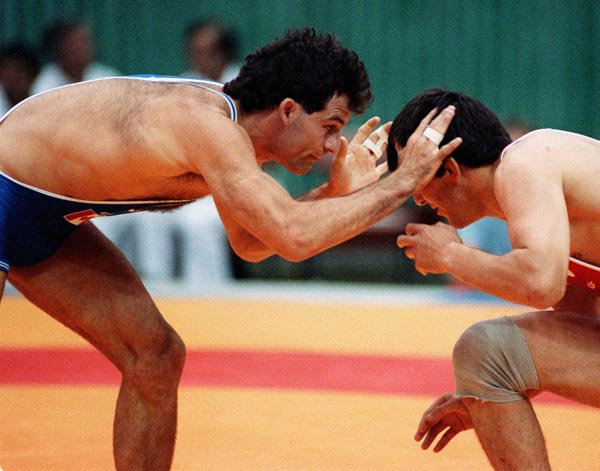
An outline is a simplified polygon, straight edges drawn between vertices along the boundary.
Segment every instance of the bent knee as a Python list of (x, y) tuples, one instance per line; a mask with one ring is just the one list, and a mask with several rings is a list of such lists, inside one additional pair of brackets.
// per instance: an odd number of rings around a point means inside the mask
[(539, 385), (536, 369), (523, 334), (515, 323), (508, 316), (477, 323), (468, 328), (456, 342), (453, 352), (453, 362), (457, 396), (496, 402), (511, 402), (527, 398), (527, 391), (538, 389)]
[(162, 387), (170, 387), (178, 384), (184, 366), (186, 355), (186, 349), (183, 340), (170, 326), (166, 326), (161, 332), (155, 334), (139, 348), (135, 351), (131, 351), (130, 360), (122, 371), (124, 378), (145, 386)]

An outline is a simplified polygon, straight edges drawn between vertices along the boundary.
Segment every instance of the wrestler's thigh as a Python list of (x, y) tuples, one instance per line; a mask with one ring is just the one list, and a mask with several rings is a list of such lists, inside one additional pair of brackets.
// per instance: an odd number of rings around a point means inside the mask
[(544, 311), (520, 315), (513, 318), (524, 334), (536, 366), (541, 389), (548, 391), (591, 405), (600, 407), (600, 316), (570, 311)]
[(51, 258), (35, 266), (12, 268), (9, 279), (24, 296), (53, 317), (82, 336), (103, 352), (119, 367), (134, 352), (160, 346), (172, 331), (161, 315), (134, 269), (116, 247), (93, 224), (84, 224), (77, 229)]

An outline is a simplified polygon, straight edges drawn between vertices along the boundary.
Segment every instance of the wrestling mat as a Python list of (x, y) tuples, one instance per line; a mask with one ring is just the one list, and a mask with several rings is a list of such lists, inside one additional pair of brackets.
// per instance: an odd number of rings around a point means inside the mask
[[(450, 356), (454, 342), (465, 328), (478, 320), (523, 312), (524, 308), (501, 303), (453, 302), (376, 302), (349, 300), (321, 300), (312, 296), (301, 299), (280, 299), (215, 296), (196, 299), (160, 297), (157, 302), (167, 320), (176, 328), (187, 344), (188, 357), (180, 391), (178, 437), (173, 466), (176, 471), (388, 471), (395, 470), (478, 471), (491, 469), (472, 431), (461, 434), (440, 454), (422, 450), (412, 438), (422, 412), (436, 396), (453, 388)], [(105, 471), (114, 469), (111, 452), (112, 420), (119, 379), (118, 371), (78, 337), (16, 295), (6, 296), (0, 308), (0, 467), (5, 471)], [(544, 394), (534, 402), (547, 442), (554, 471), (600, 470), (597, 433), (600, 428), (600, 411)]]

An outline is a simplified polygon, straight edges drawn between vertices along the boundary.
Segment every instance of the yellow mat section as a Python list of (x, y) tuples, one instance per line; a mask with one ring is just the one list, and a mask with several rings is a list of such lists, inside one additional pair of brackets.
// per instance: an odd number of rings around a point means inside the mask
[[(432, 398), (420, 397), (267, 390), (182, 387), (180, 394), (179, 431), (173, 469), (177, 471), (430, 471), (480, 471), (490, 469), (472, 431), (460, 435), (440, 454), (422, 451), (412, 437), (421, 414)], [(329, 303), (214, 299), (187, 300), (161, 299), (157, 302), (168, 321), (181, 333), (189, 348), (256, 349), (406, 355), (448, 358), (456, 338), (470, 324), (481, 319), (522, 312), (522, 308), (503, 305), (457, 305), (413, 306), (333, 305)], [(117, 387), (1, 386), (0, 391), (0, 465), (4, 471), (105, 471), (113, 469), (111, 450), (112, 419)], [(560, 405), (535, 405), (544, 430), (554, 471), (600, 470), (597, 433), (600, 428), (600, 410)], [(82, 340), (17, 296), (4, 299), (0, 311), (0, 348), (86, 347)]]

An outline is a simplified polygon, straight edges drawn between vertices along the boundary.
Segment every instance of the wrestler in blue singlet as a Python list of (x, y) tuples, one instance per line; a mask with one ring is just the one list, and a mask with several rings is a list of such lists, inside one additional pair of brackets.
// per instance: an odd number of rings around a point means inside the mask
[[(171, 209), (194, 200), (112, 201), (89, 201), (75, 199), (48, 192), (20, 182), (0, 172), (0, 270), (8, 273), (10, 266), (29, 266), (40, 262), (51, 256), (74, 230), (79, 225), (93, 218), (149, 210)], [(223, 93), (205, 86), (209, 81), (160, 76), (140, 76), (136, 77), (116, 77), (111, 79), (156, 81), (190, 85), (205, 89), (224, 98), (230, 106), (232, 120), (237, 122), (237, 110), (232, 99)], [(10, 114), (11, 110), (2, 117), (0, 124)], [(22, 105), (21, 101), (13, 110)]]

